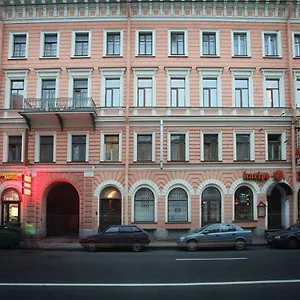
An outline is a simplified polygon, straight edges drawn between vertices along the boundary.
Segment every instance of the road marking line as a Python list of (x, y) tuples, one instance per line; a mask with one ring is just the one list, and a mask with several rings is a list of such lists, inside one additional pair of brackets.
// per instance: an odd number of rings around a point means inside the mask
[(246, 260), (249, 258), (244, 258), (245, 257), (241, 258), (188, 258), (180, 259), (176, 259), (176, 261), (213, 261), (230, 260)]
[(191, 286), (219, 286), (242, 285), (249, 285), (272, 284), (287, 284), (300, 283), (300, 279), (289, 279), (285, 280), (268, 280), (246, 281), (219, 282), (202, 282), (180, 283), (3, 283), (5, 282), (0, 283), (0, 287), (7, 287), (11, 286), (16, 287), (168, 287)]

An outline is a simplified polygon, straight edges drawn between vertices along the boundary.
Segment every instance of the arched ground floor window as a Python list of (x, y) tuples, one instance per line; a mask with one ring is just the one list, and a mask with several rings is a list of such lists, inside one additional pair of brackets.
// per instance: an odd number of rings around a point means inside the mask
[(188, 220), (188, 196), (186, 192), (181, 188), (175, 188), (169, 193), (168, 198), (168, 222), (187, 222)]
[(209, 187), (204, 190), (204, 191), (202, 195), (201, 204), (201, 217), (202, 221), (201, 225), (203, 226), (207, 224), (214, 223), (220, 223), (221, 221), (221, 195), (218, 189), (214, 187)]
[(246, 221), (253, 220), (253, 194), (250, 188), (245, 186), (242, 186), (237, 189), (235, 193), (234, 202), (235, 221)]
[(18, 192), (16, 190), (12, 188), (8, 188), (2, 193), (1, 202), (1, 213), (2, 211), (1, 220), (1, 225), (3, 225), (7, 223), (19, 223), (20, 221), (20, 196)]
[(140, 188), (136, 193), (134, 199), (134, 222), (154, 222), (155, 200), (153, 192), (150, 189), (146, 188)]

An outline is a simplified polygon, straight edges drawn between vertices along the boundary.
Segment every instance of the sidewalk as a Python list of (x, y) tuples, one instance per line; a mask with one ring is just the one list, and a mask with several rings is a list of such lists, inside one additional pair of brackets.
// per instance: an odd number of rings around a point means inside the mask
[[(79, 239), (73, 238), (45, 238), (38, 241), (39, 249), (42, 250), (51, 250), (74, 251), (79, 251), (83, 250), (83, 248), (79, 243)], [(164, 241), (152, 240), (149, 245), (150, 250), (151, 249), (162, 250), (168, 250), (177, 249), (177, 246), (176, 241), (168, 240)], [(267, 243), (265, 239), (261, 238), (255, 238), (251, 247), (256, 246), (267, 246)], [(25, 244), (21, 244), (22, 249), (23, 248), (27, 248)]]

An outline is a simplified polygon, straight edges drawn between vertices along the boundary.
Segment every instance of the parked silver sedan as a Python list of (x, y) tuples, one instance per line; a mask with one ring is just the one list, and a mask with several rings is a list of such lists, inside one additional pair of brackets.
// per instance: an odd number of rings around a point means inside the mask
[(190, 251), (194, 251), (199, 248), (206, 247), (234, 247), (238, 250), (243, 250), (247, 245), (251, 245), (253, 241), (252, 234), (252, 230), (245, 230), (234, 224), (230, 224), (219, 223), (207, 225), (189, 234), (182, 236), (177, 239), (177, 243), (178, 247), (186, 248)]

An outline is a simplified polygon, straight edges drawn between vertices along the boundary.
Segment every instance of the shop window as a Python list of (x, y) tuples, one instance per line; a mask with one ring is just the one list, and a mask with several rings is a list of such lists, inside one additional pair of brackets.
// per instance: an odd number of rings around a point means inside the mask
[(15, 189), (9, 188), (4, 191), (2, 195), (1, 208), (2, 215), (1, 218), (1, 224), (3, 225), (7, 223), (19, 223), (20, 221), (20, 197), (18, 193)]
[(134, 221), (137, 222), (154, 222), (154, 195), (152, 191), (150, 189), (146, 188), (140, 188), (136, 193), (134, 199)]
[(238, 188), (236, 192), (235, 193), (235, 198), (234, 202), (235, 206), (235, 221), (246, 221), (253, 220), (253, 194), (250, 188), (244, 186), (239, 188)]
[(169, 193), (168, 200), (168, 222), (187, 222), (188, 220), (188, 196), (186, 192), (181, 188), (175, 188)]

